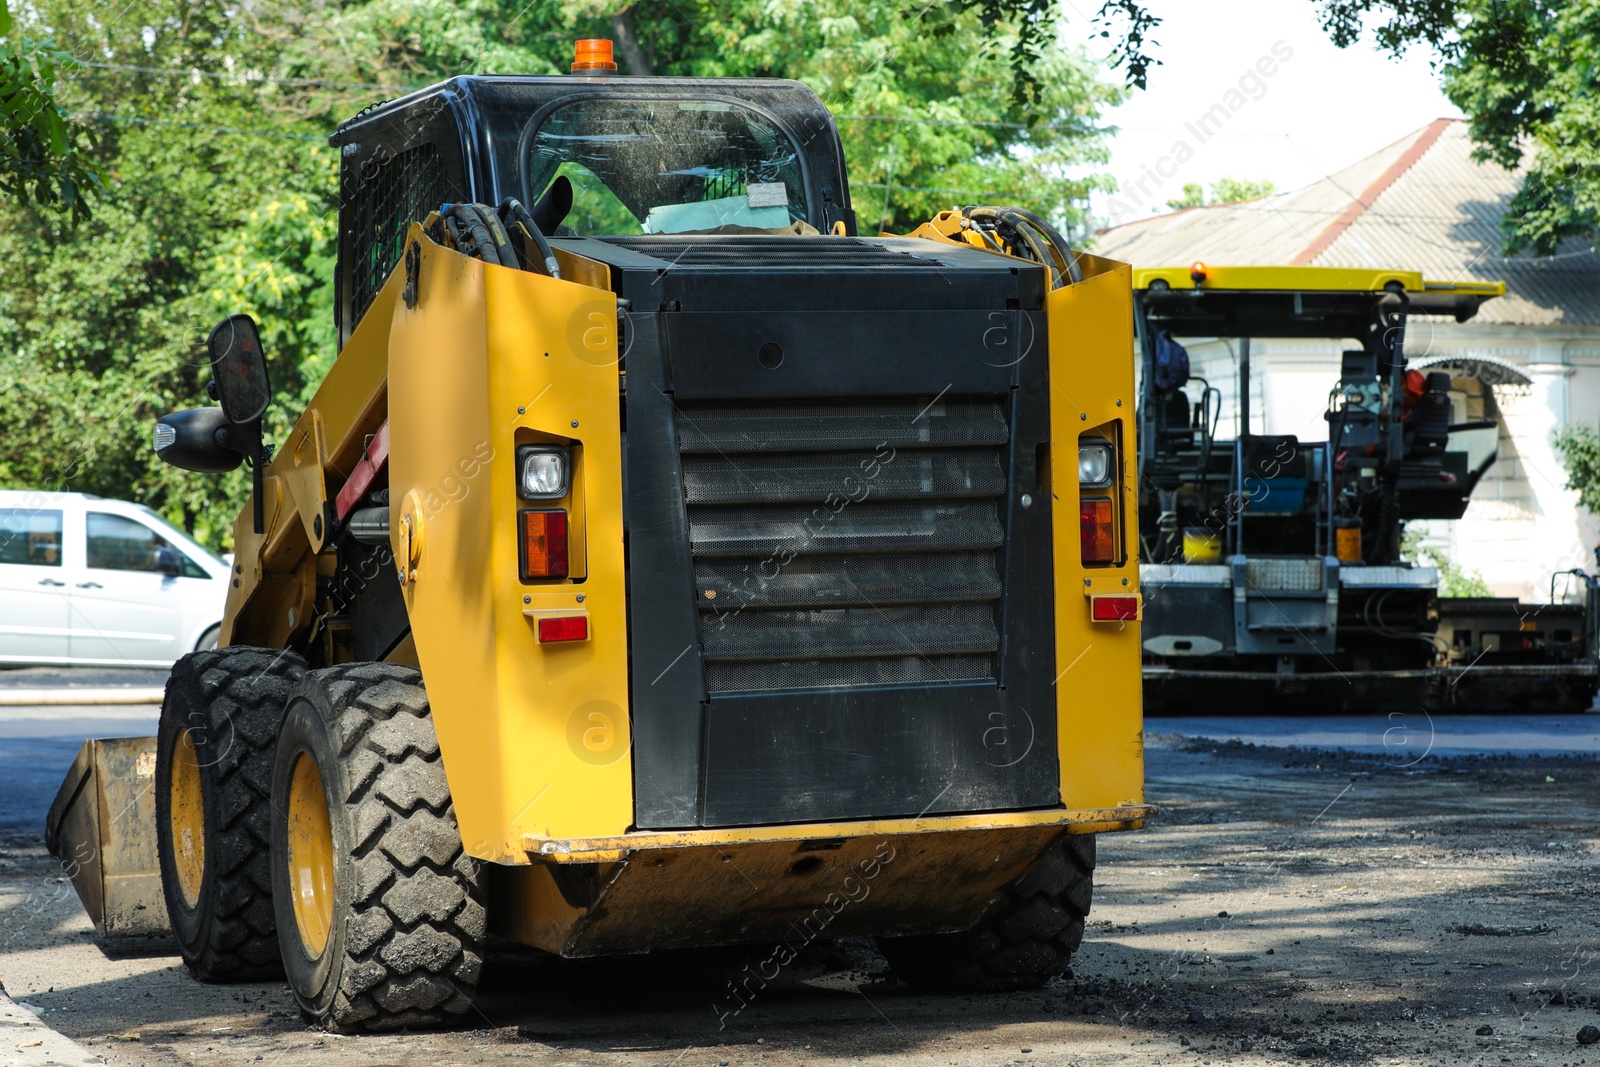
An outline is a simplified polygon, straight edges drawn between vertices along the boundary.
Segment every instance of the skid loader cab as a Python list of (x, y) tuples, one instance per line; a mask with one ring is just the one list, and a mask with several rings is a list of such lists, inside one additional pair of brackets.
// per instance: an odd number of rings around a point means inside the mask
[(771, 229), (802, 223), (825, 233), (838, 226), (855, 233), (839, 136), (831, 116), (812, 90), (797, 82), (747, 79), (465, 76), (379, 106), (341, 125), (331, 142), (341, 150), (341, 225), (338, 316), (342, 346), (399, 259), (406, 228), (443, 204), (458, 202), (500, 204), (507, 196), (534, 206), (563, 178), (571, 187), (571, 205), (546, 236), (614, 236), (706, 230), (724, 226)]
[[(1044, 220), (1014, 207), (946, 211), (908, 237), (857, 235), (837, 131), (817, 97), (798, 83), (727, 79), (625, 79), (587, 74), (573, 78), (462, 77), (361, 114), (340, 128), (339, 358), (264, 470), (253, 504), (266, 521), (239, 520), (223, 645), (174, 671), (156, 745), (156, 831), (168, 911), (190, 969), (211, 980), (282, 966), (307, 1017), (347, 1031), (433, 1023), (468, 1010), (486, 930), (567, 956), (770, 940), (794, 952), (819, 935), (876, 934), (895, 971), (918, 985), (1018, 989), (1057, 974), (1083, 934), (1097, 833), (1143, 825), (1130, 270), (1072, 249)], [(240, 915), (269, 901), (274, 922), (242, 932)]]

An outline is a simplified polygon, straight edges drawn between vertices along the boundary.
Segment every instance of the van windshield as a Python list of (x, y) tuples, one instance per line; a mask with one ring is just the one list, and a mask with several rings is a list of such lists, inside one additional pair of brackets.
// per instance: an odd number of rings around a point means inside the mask
[(573, 101), (537, 119), (522, 133), (520, 153), (524, 203), (532, 205), (561, 176), (573, 183), (573, 205), (558, 235), (605, 236), (650, 233), (752, 232), (787, 228), (808, 215), (799, 151), (792, 139), (758, 111), (737, 103), (707, 99), (636, 99), (609, 97)]

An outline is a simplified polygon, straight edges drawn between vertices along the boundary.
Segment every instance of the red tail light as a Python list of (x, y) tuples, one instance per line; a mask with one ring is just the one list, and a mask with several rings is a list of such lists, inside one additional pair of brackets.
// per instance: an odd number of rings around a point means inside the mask
[(552, 578), (565, 578), (568, 573), (568, 530), (567, 513), (563, 510), (524, 510), (519, 514), (520, 524), (522, 575), (523, 579)]
[(541, 643), (588, 640), (588, 620), (586, 616), (573, 616), (571, 617), (548, 617), (539, 619), (537, 625), (537, 636)]
[(1080, 501), (1081, 547), (1082, 560), (1086, 563), (1113, 563), (1116, 558), (1113, 505), (1110, 499), (1086, 499)]
[(1122, 596), (1102, 596), (1092, 597), (1092, 618), (1096, 621), (1132, 621), (1138, 618), (1139, 602), (1137, 596)]

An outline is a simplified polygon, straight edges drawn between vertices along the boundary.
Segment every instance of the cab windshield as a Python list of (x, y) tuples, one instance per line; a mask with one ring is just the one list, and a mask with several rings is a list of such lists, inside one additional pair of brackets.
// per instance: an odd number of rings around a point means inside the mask
[(558, 178), (566, 177), (573, 186), (573, 207), (556, 234), (572, 236), (773, 231), (789, 228), (808, 215), (799, 151), (791, 138), (758, 111), (736, 103), (703, 99), (641, 99), (594, 98), (563, 105), (532, 121), (521, 137), (520, 157), (524, 203), (534, 204)]

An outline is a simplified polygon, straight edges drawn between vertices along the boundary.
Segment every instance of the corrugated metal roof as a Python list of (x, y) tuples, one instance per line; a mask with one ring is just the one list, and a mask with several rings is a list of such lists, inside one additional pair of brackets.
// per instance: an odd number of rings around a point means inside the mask
[[(1584, 240), (1568, 240), (1552, 258), (1501, 257), (1499, 220), (1522, 181), (1522, 172), (1472, 160), (1466, 122), (1451, 120), (1440, 131), (1432, 124), (1307, 188), (1243, 203), (1190, 209), (1128, 223), (1102, 232), (1095, 241), (1094, 252), (1146, 268), (1203, 260), (1215, 264), (1290, 264), (1344, 215), (1348, 224), (1310, 262), (1315, 265), (1420, 270), (1428, 279), (1506, 281), (1507, 296), (1486, 303), (1476, 321), (1513, 324), (1600, 323), (1600, 259)], [(1437, 135), (1414, 162), (1383, 184), (1378, 180), (1431, 133)]]

